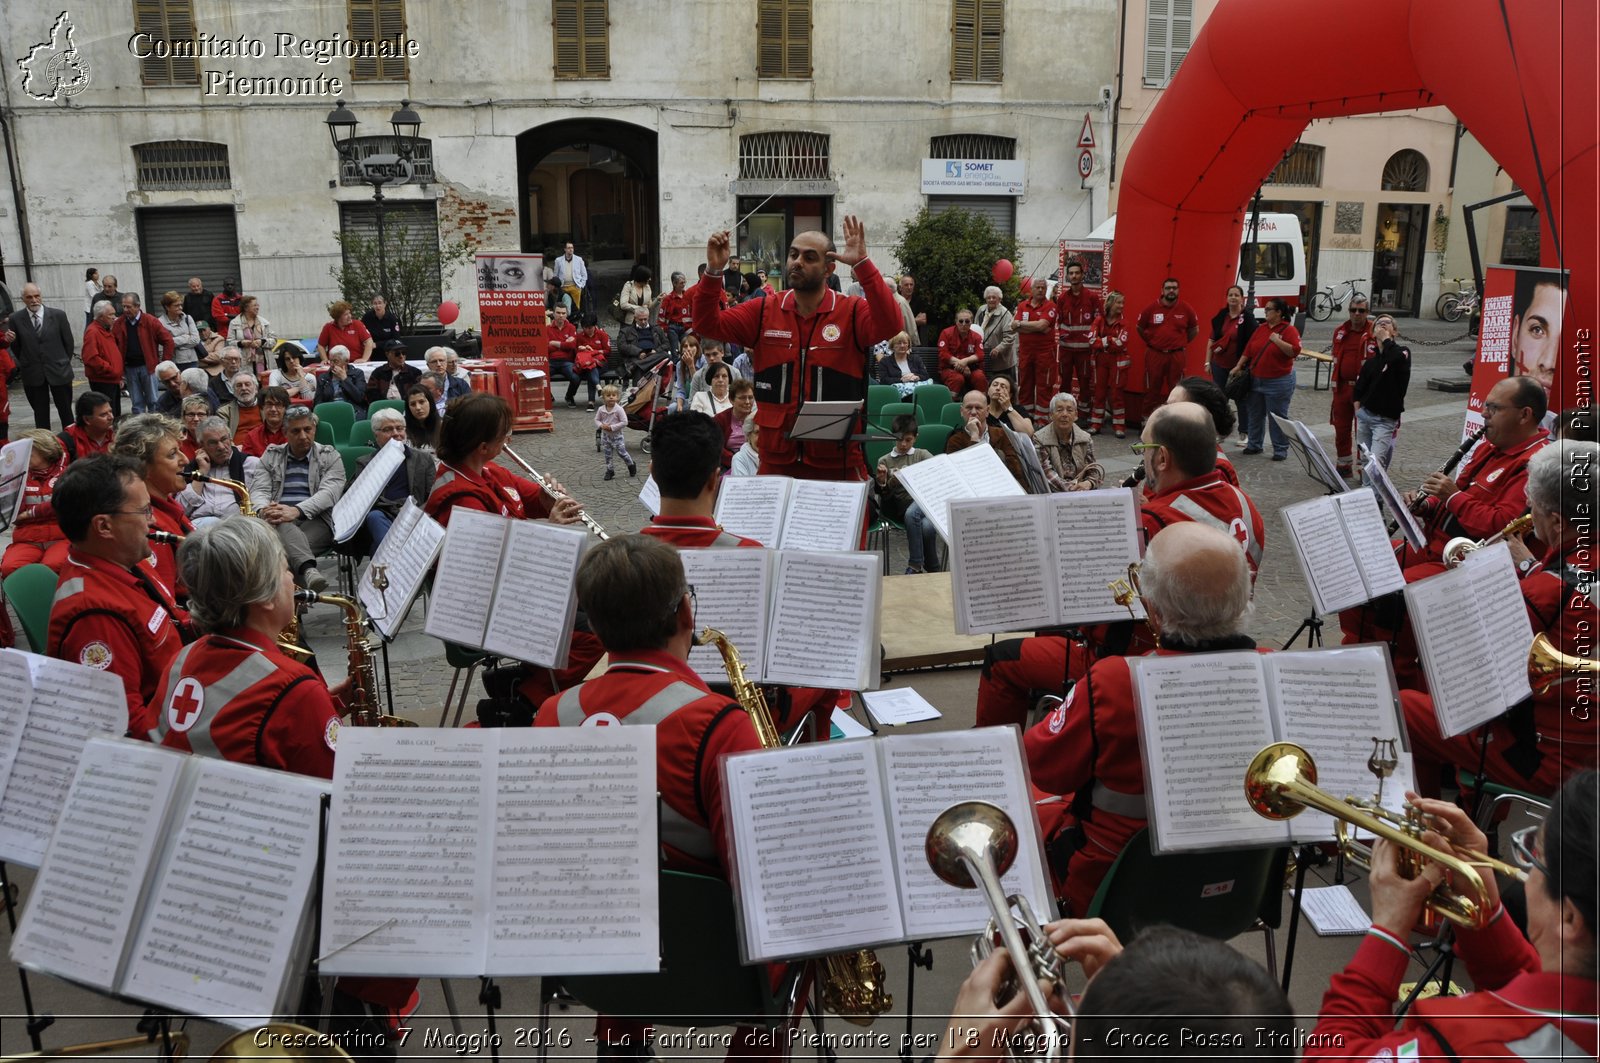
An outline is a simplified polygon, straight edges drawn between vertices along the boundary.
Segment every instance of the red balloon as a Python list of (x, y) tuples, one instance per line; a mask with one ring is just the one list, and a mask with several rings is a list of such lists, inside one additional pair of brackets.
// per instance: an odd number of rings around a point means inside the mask
[(1014, 267), (1011, 261), (1007, 259), (999, 259), (993, 267), (992, 274), (995, 284), (1004, 284), (1011, 278), (1014, 272)]
[(457, 303), (448, 300), (441, 303), (438, 309), (438, 320), (445, 325), (449, 325), (456, 321), (460, 311)]
[(1019, 290), (1024, 295), (1030, 294), (1033, 286), (1033, 281), (1031, 277), (1024, 277), (1019, 284)]

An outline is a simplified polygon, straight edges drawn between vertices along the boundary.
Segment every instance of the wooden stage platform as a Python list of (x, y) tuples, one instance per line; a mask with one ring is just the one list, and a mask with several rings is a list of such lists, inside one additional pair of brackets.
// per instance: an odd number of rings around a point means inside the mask
[(886, 655), (881, 669), (887, 674), (939, 667), (962, 667), (982, 664), (984, 649), (991, 641), (1032, 634), (1028, 632), (994, 635), (961, 635), (955, 633), (951, 577), (948, 572), (884, 576), (882, 588), (882, 612), (881, 635)]

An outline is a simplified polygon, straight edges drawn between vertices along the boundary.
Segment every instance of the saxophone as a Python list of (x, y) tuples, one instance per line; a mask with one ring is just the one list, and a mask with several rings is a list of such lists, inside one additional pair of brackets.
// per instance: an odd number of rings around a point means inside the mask
[[(877, 1017), (892, 1006), (892, 997), (885, 989), (885, 970), (871, 949), (861, 949), (851, 953), (831, 955), (823, 958), (822, 996), (825, 1009), (856, 1025), (870, 1026)], [(738, 651), (723, 632), (707, 627), (695, 639), (696, 645), (714, 645), (720, 652), (734, 696), (749, 717), (763, 749), (780, 748), (783, 743), (760, 686), (746, 677)]]
[(360, 605), (347, 596), (300, 590), (294, 593), (297, 603), (334, 605), (343, 611), (347, 644), (350, 687), (349, 725), (358, 727), (377, 726), (417, 727), (413, 721), (380, 712), (376, 696), (376, 673), (365, 631), (366, 621)]
[(184, 474), (184, 478), (192, 483), (209, 484), (223, 487), (229, 490), (235, 495), (241, 514), (247, 516), (255, 516), (250, 496), (246, 485), (238, 481), (209, 475), (194, 470)]

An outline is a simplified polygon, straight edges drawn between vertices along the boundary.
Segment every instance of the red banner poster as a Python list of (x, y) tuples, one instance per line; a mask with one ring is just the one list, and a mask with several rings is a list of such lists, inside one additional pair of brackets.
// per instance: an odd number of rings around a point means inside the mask
[(512, 406), (514, 431), (553, 431), (553, 418), (550, 408), (548, 349), (545, 332), (545, 291), (542, 256), (535, 254), (477, 254), (476, 271), (484, 358), (498, 363), (500, 392)]
[(1496, 265), (1486, 270), (1478, 345), (1462, 439), (1483, 425), (1482, 406), (1494, 385), (1511, 374), (1532, 376), (1547, 390), (1550, 411), (1559, 411), (1574, 403), (1576, 381), (1585, 377), (1591, 367), (1561, 357), (1561, 337), (1567, 302), (1567, 274), (1558, 270)]

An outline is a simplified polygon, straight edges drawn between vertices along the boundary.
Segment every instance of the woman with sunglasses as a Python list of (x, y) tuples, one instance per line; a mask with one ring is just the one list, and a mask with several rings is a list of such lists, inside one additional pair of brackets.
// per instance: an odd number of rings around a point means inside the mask
[[(1513, 859), (1525, 870), (1526, 937), (1499, 902), (1498, 883), (1484, 869), (1491, 919), (1482, 930), (1459, 930), (1456, 945), (1477, 991), (1461, 996), (1419, 1000), (1396, 1030), (1390, 1012), (1411, 961), (1407, 941), (1428, 894), (1441, 879), (1443, 869), (1429, 862), (1415, 880), (1399, 876), (1396, 847), (1385, 841), (1375, 843), (1371, 884), (1373, 924), (1348, 967), (1334, 978), (1322, 1004), (1321, 1016), (1304, 1054), (1307, 1059), (1323, 1057), (1484, 1059), (1595, 1058), (1597, 1041), (1596, 922), (1599, 774), (1586, 770), (1571, 777), (1560, 790), (1543, 822), (1512, 834)], [(1487, 839), (1455, 804), (1409, 795), (1410, 799), (1434, 824), (1424, 840), (1461, 851), (1487, 851)]]

